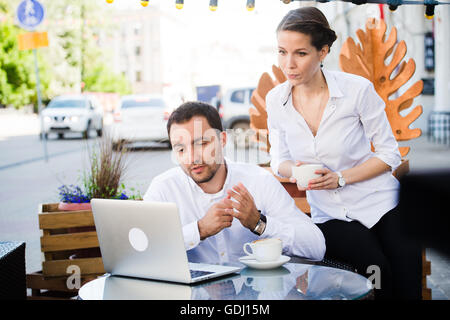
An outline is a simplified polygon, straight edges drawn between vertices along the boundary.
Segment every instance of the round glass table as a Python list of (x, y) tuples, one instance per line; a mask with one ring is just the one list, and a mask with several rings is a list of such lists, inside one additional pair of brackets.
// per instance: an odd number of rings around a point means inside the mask
[(239, 274), (235, 274), (193, 285), (190, 285), (117, 276), (106, 275), (85, 284), (79, 291), (79, 298), (83, 300), (214, 300), (342, 300), (369, 299), (373, 298), (372, 283), (361, 275), (345, 270), (317, 265), (298, 263), (288, 263), (283, 266), (269, 270), (260, 270), (248, 268), (242, 269)]

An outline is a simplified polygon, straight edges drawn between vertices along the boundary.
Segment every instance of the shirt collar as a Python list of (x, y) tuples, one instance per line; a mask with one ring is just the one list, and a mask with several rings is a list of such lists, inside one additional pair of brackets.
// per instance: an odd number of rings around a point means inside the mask
[(330, 98), (339, 98), (344, 96), (338, 85), (337, 81), (333, 73), (325, 69), (322, 69), (324, 75), (327, 82)]
[[(326, 80), (329, 92), (330, 99), (331, 98), (339, 98), (344, 96), (338, 85), (337, 81), (334, 75), (329, 71), (325, 69), (322, 69), (322, 71)], [(282, 102), (283, 106), (285, 106), (289, 100), (290, 97), (292, 93), (292, 87), (291, 83), (287, 80), (281, 85), (283, 86), (282, 91), (282, 95), (283, 99)]]

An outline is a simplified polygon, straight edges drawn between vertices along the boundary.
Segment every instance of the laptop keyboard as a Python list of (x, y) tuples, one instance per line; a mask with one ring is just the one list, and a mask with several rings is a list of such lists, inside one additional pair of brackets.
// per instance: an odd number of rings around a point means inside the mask
[(206, 275), (214, 273), (215, 272), (204, 271), (194, 270), (190, 270), (190, 274), (192, 279), (200, 277)]

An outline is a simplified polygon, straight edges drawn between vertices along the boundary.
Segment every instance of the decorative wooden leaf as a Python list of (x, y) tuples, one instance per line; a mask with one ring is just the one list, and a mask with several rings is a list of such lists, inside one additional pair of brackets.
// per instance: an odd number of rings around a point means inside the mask
[(273, 88), (280, 83), (283, 83), (286, 79), (281, 70), (281, 69), (275, 66), (272, 66), (272, 71), (275, 76), (275, 80), (274, 81), (268, 73), (263, 73), (259, 81), (257, 88), (253, 92), (251, 99), (251, 101), (256, 108), (250, 108), (249, 112), (250, 116), (250, 126), (256, 133), (256, 140), (262, 144), (261, 149), (267, 152), (271, 151), (270, 150), (270, 144), (268, 140), (267, 116), (265, 99), (268, 92)]
[[(356, 33), (360, 41), (358, 45), (350, 36), (346, 41), (343, 46), (339, 57), (340, 67), (343, 71), (359, 75), (369, 79), (374, 85), (376, 91), (384, 101), (386, 105), (385, 110), (394, 135), (397, 141), (404, 141), (416, 138), (422, 134), (421, 129), (410, 129), (409, 126), (413, 122), (422, 114), (422, 106), (417, 106), (408, 114), (404, 118), (399, 112), (408, 108), (412, 105), (414, 98), (421, 94), (423, 87), (423, 81), (419, 80), (401, 95), (394, 99), (390, 100), (389, 97), (395, 93), (411, 78), (415, 71), (415, 63), (413, 59), (410, 59), (406, 62), (401, 60), (405, 57), (407, 51), (405, 42), (403, 40), (397, 43), (397, 30), (394, 26), (386, 41), (385, 42), (386, 25), (383, 20), (377, 20), (373, 18), (369, 18), (366, 23), (366, 31), (358, 29)], [(399, 150), (403, 158), (409, 151), (410, 147), (400, 147)], [(392, 55), (391, 61), (387, 64), (385, 64), (386, 59)]]

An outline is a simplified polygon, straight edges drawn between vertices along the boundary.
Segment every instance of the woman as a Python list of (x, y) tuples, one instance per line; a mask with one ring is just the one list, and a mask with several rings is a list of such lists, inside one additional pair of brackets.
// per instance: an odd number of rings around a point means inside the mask
[[(281, 176), (290, 177), (293, 183), (291, 168), (307, 163), (319, 163), (324, 165), (325, 169), (316, 171), (322, 177), (310, 180), (306, 192), (313, 220), (323, 232), (327, 245), (326, 257), (350, 264), (361, 274), (376, 280), (375, 269), (381, 272), (380, 282), (372, 282), (381, 289), (375, 290), (376, 298), (388, 298), (392, 297), (421, 299), (421, 260), (420, 249), (400, 233), (401, 225), (396, 207), (399, 183), (391, 173), (402, 162), (398, 147), (385, 113), (385, 104), (377, 94), (371, 82), (364, 78), (356, 75), (322, 69), (324, 61), (336, 37), (323, 13), (315, 7), (303, 7), (289, 12), (280, 22), (277, 31), (279, 65), (288, 80), (268, 92), (266, 99), (272, 158), (271, 165), (273, 172)], [(376, 151), (371, 151), (371, 141)]]

